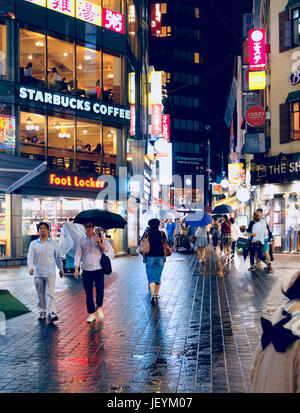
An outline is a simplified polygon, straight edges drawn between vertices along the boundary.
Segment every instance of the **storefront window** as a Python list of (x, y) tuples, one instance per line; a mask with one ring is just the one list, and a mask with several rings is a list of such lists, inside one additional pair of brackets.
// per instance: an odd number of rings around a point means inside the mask
[(116, 12), (123, 13), (123, 0), (102, 0), (102, 3), (103, 7)]
[(47, 65), (48, 71), (47, 70), (48, 77), (48, 88), (56, 90), (62, 92), (70, 92), (76, 94), (77, 90), (74, 80), (75, 69), (74, 43), (72, 42), (61, 40), (50, 36), (49, 35), (47, 39), (48, 45)]
[(7, 52), (7, 43), (6, 26), (5, 22), (0, 21), (0, 80), (3, 80), (7, 79)]
[(300, 102), (294, 102), (296, 103), (292, 103), (291, 114), (291, 124), (292, 140), (299, 140), (300, 138), (300, 107), (299, 109)]
[(6, 218), (6, 208), (5, 195), (0, 195), (0, 259), (6, 256), (7, 254), (7, 237)]
[(62, 115), (60, 117), (56, 116), (48, 116), (48, 162), (49, 168), (59, 169), (66, 170), (73, 170), (74, 164), (74, 160), (75, 122), (74, 117)]
[(102, 93), (101, 70), (101, 55), (100, 51), (95, 50), (81, 46), (77, 45), (76, 52), (76, 61), (77, 75), (76, 88), (75, 92), (77, 96), (83, 96), (88, 97), (95, 100), (101, 100)]
[(45, 59), (46, 44), (45, 35), (35, 32), (31, 31), (21, 28), (20, 31), (20, 82), (23, 83), (38, 87), (44, 87), (45, 82), (46, 64), (45, 66), (46, 58)]
[(33, 113), (25, 111), (21, 111), (20, 114), (21, 121), (20, 126), (20, 145), (21, 155), (28, 158), (40, 160), (44, 161), (46, 156), (45, 145), (46, 138), (45, 127), (46, 119), (44, 115), (40, 114)]
[(100, 173), (101, 149), (101, 124), (98, 122), (87, 120), (83, 120), (77, 119), (77, 171), (86, 171), (96, 173)]
[(15, 150), (16, 142), (15, 121), (15, 117), (13, 114), (13, 107), (10, 105), (0, 104), (0, 152), (6, 152), (4, 153), (14, 154)]
[(116, 160), (117, 148), (117, 128), (109, 126), (103, 126), (103, 174), (115, 175)]
[(102, 100), (105, 102), (109, 102), (117, 104), (121, 104), (123, 100), (122, 95), (122, 90), (121, 86), (122, 82), (121, 57), (115, 56), (105, 53), (103, 53), (103, 87)]
[(100, 201), (90, 199), (54, 197), (30, 197), (24, 196), (22, 199), (22, 254), (27, 255), (30, 242), (37, 237), (37, 224), (42, 221), (50, 223), (52, 239), (59, 240), (62, 227), (65, 222), (69, 222), (71, 218), (73, 218), (81, 211), (86, 209), (103, 208), (103, 203)]

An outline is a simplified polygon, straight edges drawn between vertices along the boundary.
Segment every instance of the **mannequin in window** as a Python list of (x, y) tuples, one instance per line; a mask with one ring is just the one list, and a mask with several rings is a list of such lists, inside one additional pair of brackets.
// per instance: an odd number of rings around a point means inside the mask
[(292, 234), (293, 236), (293, 243), (291, 253), (292, 253), (296, 252), (297, 248), (297, 232), (295, 229), (298, 223), (300, 216), (298, 209), (296, 207), (295, 203), (291, 203), (288, 207), (287, 209), (286, 216), (286, 250), (283, 252), (286, 253), (290, 252), (290, 238)]

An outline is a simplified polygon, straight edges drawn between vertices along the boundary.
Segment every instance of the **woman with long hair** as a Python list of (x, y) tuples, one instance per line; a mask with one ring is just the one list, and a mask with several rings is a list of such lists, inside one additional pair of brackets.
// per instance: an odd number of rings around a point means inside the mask
[(227, 215), (224, 215), (223, 220), (221, 227), (222, 240), (222, 244), (224, 249), (225, 257), (225, 262), (229, 263), (230, 262), (231, 250), (232, 239), (231, 238), (231, 223)]

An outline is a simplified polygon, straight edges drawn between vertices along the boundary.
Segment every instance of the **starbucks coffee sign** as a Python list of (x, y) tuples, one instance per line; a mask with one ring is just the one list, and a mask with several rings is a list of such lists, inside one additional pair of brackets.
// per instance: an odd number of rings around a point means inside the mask
[(45, 104), (57, 107), (68, 109), (79, 110), (88, 113), (92, 113), (97, 115), (101, 115), (116, 119), (130, 120), (130, 110), (124, 107), (87, 99), (75, 97), (71, 95), (58, 93), (46, 90), (42, 90), (23, 86), (17, 87), (17, 95), (21, 100)]

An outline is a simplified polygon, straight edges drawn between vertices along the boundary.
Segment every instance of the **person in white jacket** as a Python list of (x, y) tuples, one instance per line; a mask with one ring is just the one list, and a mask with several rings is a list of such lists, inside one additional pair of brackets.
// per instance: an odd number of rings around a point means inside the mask
[(56, 265), (59, 269), (59, 273), (60, 277), (63, 277), (63, 266), (59, 247), (56, 241), (49, 237), (50, 228), (48, 223), (44, 222), (40, 222), (37, 227), (39, 234), (39, 238), (31, 242), (29, 247), (27, 261), (30, 276), (34, 276), (34, 282), (38, 298), (38, 312), (39, 310), (38, 320), (44, 320), (47, 312), (47, 321), (51, 323), (58, 320), (56, 308), (55, 289), (56, 269)]
[(231, 248), (231, 260), (235, 259), (234, 258), (235, 253), (236, 243), (240, 235), (240, 231), (235, 222), (235, 220), (232, 216), (230, 219), (231, 225), (231, 237), (232, 241)]

